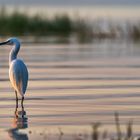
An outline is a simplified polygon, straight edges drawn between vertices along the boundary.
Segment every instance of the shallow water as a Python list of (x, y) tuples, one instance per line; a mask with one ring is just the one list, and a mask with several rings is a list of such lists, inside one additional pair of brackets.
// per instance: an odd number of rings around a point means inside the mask
[(82, 133), (85, 139), (91, 139), (86, 137), (92, 130), (93, 123), (101, 122), (102, 124), (100, 131), (102, 132), (107, 129), (112, 136), (116, 131), (114, 113), (118, 112), (120, 116), (121, 129), (125, 130), (129, 120), (133, 120), (133, 126), (134, 134), (138, 135), (140, 131), (140, 123), (139, 119), (140, 113), (140, 46), (140, 42), (116, 41), (103, 40), (105, 41), (96, 41), (91, 44), (23, 44), (19, 54), (20, 57), (24, 60), (28, 67), (29, 71), (29, 82), (24, 104), (24, 112), (21, 108), (15, 109), (15, 95), (8, 78), (8, 54), (10, 50), (10, 47), (4, 47), (0, 48), (0, 101), (0, 132), (1, 140), (12, 139), (18, 139), (22, 136), (23, 140), (28, 140), (38, 139), (42, 140), (47, 139), (61, 139), (63, 133), (67, 133), (67, 138), (63, 134), (63, 139), (75, 139), (78, 135)]

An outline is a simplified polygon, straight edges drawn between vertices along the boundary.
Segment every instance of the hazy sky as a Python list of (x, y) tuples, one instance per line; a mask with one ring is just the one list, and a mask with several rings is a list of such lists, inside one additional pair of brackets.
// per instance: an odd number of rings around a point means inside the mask
[(0, 0), (0, 5), (6, 5), (11, 4), (9, 5), (13, 4), (11, 5), (20, 4), (32, 4), (36, 5), (38, 4), (43, 5), (41, 4), (52, 5), (61, 5), (59, 6), (64, 5), (93, 5), (91, 4), (95, 5), (93, 4), (104, 5), (112, 4), (115, 5), (140, 5), (140, 0)]

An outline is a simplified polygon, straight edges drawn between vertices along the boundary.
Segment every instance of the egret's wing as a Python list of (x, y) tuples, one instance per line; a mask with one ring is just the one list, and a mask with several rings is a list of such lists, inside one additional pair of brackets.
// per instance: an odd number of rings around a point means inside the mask
[(28, 77), (28, 72), (26, 67), (24, 63), (20, 60), (16, 60), (12, 62), (10, 66), (9, 73), (10, 80), (12, 84), (16, 91), (17, 90), (19, 93), (24, 94), (25, 92), (27, 87)]
[(23, 93), (25, 93), (27, 88), (28, 80), (28, 72), (27, 68), (23, 62), (21, 69), (21, 75), (22, 79), (21, 77), (22, 81), (22, 89)]

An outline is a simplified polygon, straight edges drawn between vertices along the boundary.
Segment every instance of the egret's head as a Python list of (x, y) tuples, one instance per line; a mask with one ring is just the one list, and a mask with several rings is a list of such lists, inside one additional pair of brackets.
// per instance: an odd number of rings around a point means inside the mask
[(11, 45), (20, 44), (20, 41), (16, 38), (9, 38), (8, 40), (0, 43), (0, 45)]

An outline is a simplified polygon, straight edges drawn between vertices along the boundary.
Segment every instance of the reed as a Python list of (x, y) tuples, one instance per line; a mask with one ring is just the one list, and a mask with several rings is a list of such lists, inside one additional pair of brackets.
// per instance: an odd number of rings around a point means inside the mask
[(128, 38), (134, 40), (140, 40), (140, 22), (135, 23), (135, 24), (131, 23), (131, 24), (126, 23), (126, 26), (116, 25), (111, 21), (107, 21), (107, 27), (106, 29), (102, 28), (104, 27), (102, 22), (100, 23), (96, 21), (98, 20), (92, 21), (88, 20), (79, 18), (80, 17), (76, 17), (73, 19), (69, 17), (69, 16), (65, 14), (61, 15), (56, 15), (52, 18), (42, 17), (44, 16), (38, 15), (30, 16), (26, 13), (21, 13), (17, 11), (15, 11), (11, 14), (7, 14), (6, 10), (3, 6), (0, 10), (0, 35), (1, 37), (8, 36), (30, 36), (38, 38), (39, 37), (58, 37), (63, 40), (62, 38), (68, 38), (72, 37), (76, 38), (77, 41), (81, 43), (86, 42), (90, 42), (94, 40), (95, 39), (104, 39), (109, 38), (107, 39), (122, 38)]

